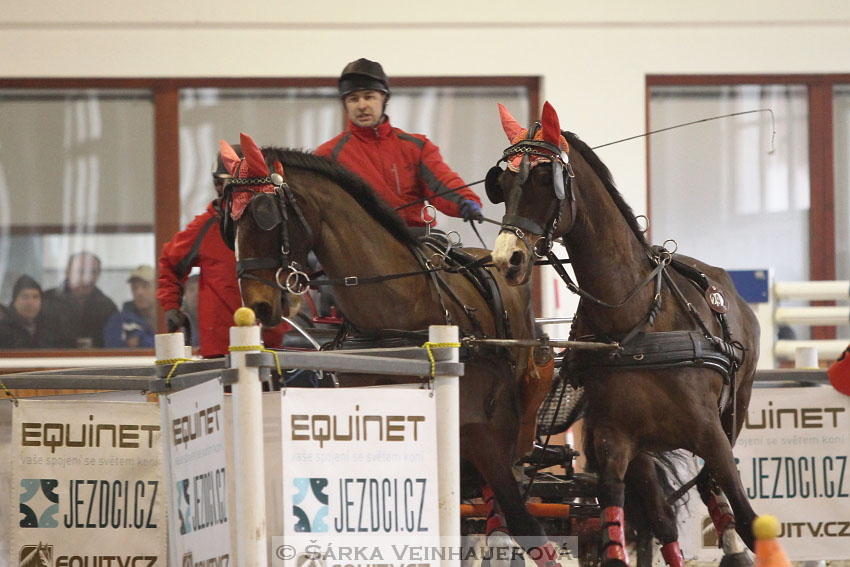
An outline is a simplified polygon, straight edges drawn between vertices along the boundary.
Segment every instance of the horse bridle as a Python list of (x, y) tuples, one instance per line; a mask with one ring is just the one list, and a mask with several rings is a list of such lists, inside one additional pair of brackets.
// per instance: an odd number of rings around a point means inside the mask
[[(310, 279), (303, 266), (291, 259), (291, 250), (289, 232), (290, 217), (288, 207), (291, 207), (307, 235), (308, 241), (312, 244), (313, 234), (296, 200), (293, 192), (280, 173), (275, 172), (265, 177), (243, 178), (232, 178), (227, 181), (224, 190), (221, 223), (222, 234), (226, 242), (231, 248), (235, 247), (233, 222), (230, 216), (232, 205), (232, 192), (249, 192), (254, 194), (245, 208), (245, 213), (251, 213), (257, 226), (264, 231), (269, 231), (279, 226), (279, 242), (280, 254), (276, 257), (258, 257), (239, 259), (236, 263), (237, 279), (251, 279), (293, 294), (302, 295), (308, 291)], [(259, 270), (276, 270), (273, 281), (253, 273)], [(271, 184), (274, 188), (273, 192), (260, 192), (252, 190), (247, 186), (263, 186)], [(285, 279), (280, 281), (284, 273)]]
[[(500, 196), (497, 192), (497, 176), (503, 172), (499, 164), (507, 162), (514, 156), (523, 154), (512, 189), (522, 191), (522, 186), (528, 178), (531, 168), (531, 155), (546, 159), (552, 163), (553, 189), (556, 197), (547, 215), (546, 226), (542, 226), (533, 220), (519, 214), (507, 214), (503, 216), (500, 232), (507, 231), (516, 235), (532, 253), (539, 257), (543, 257), (551, 250), (553, 234), (561, 218), (561, 205), (564, 198), (569, 198), (571, 214), (570, 224), (565, 233), (571, 230), (575, 222), (576, 203), (572, 181), (575, 176), (569, 161), (568, 152), (547, 141), (532, 139), (540, 123), (536, 123), (529, 131), (528, 137), (508, 147), (494, 167), (488, 172), (485, 186), (488, 196), (492, 202), (497, 203)], [(526, 232), (542, 235), (533, 248), (525, 234)]]

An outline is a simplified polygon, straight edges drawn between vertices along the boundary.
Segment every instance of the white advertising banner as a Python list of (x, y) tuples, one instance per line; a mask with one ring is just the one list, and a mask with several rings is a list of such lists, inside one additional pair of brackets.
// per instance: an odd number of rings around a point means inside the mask
[(20, 512), (12, 517), (9, 565), (21, 567), (32, 565), (56, 567), (95, 565), (125, 565), (166, 567), (166, 492), (161, 485), (162, 445), (159, 412), (156, 404), (144, 402), (21, 401), (13, 412), (12, 435), (12, 480), (9, 507)]
[(273, 564), (294, 567), (308, 561), (319, 561), (328, 567), (353, 563), (408, 563), (414, 558), (419, 567), (440, 564), (430, 551), (440, 545), (438, 507), (436, 404), (431, 391), (399, 388), (288, 389), (282, 394), (282, 439), (284, 535), (273, 542)]
[(189, 567), (202, 566), (227, 567), (232, 561), (229, 521), (231, 516), (227, 498), (227, 469), (226, 464), (224, 398), (223, 389), (218, 380), (212, 380), (161, 398), (167, 422), (164, 426), (170, 458), (170, 487), (171, 491), (169, 533), (172, 548), (171, 555), (178, 566)]
[[(850, 398), (826, 387), (754, 389), (746, 421), (734, 450), (745, 492), (757, 514), (772, 514), (781, 522), (780, 542), (792, 561), (850, 559), (850, 439)], [(702, 532), (700, 558), (709, 560), (720, 556), (712, 544), (713, 529), (704, 507), (700, 508), (700, 526), (693, 525)]]

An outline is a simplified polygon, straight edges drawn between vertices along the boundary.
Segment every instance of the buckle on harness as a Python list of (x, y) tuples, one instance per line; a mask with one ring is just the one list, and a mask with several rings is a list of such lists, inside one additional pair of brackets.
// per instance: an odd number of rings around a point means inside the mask
[(346, 287), (358, 285), (359, 281), (357, 276), (349, 276), (344, 278), (343, 280)]

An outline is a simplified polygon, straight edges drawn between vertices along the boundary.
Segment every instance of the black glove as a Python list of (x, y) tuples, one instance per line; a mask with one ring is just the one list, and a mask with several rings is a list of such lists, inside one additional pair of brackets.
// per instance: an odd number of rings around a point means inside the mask
[(171, 309), (166, 311), (165, 316), (165, 320), (167, 327), (169, 333), (173, 333), (180, 329), (185, 327), (187, 322), (187, 316), (180, 309)]
[(465, 221), (477, 220), (480, 224), (483, 220), (481, 206), (473, 200), (464, 200), (459, 207), (460, 214)]

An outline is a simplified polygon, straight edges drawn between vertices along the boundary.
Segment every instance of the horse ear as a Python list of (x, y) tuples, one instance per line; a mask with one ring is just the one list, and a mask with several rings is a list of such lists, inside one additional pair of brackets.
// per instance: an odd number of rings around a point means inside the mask
[(236, 177), (238, 173), (236, 170), (238, 167), (241, 160), (235, 151), (223, 138), (220, 142), (220, 153), (222, 160), (222, 162), (231, 176)]
[(253, 175), (267, 175), (268, 169), (261, 151), (257, 145), (251, 137), (244, 133), (240, 133), (240, 138), (241, 148), (247, 164), (249, 172)]
[(560, 147), (561, 131), (557, 114), (553, 106), (547, 101), (546, 101), (543, 108), (542, 117), (543, 139), (548, 142), (556, 146)]
[(499, 110), (502, 126), (509, 140), (512, 144), (516, 136), (524, 130), (520, 124), (515, 120), (507, 109), (500, 103), (498, 103)]

